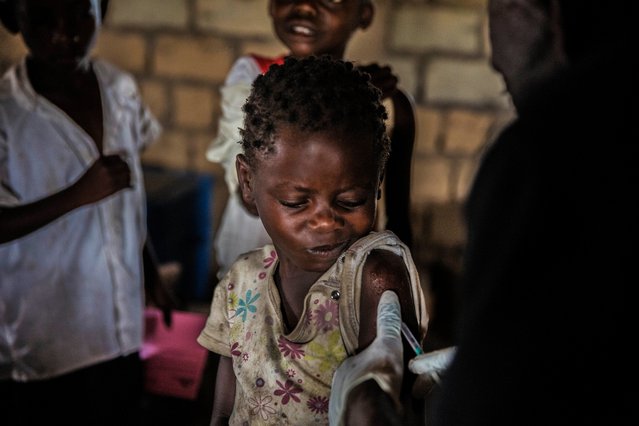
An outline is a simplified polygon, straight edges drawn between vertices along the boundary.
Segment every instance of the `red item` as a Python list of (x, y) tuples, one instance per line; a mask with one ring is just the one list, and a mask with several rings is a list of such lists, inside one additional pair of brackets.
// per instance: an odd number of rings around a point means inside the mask
[(266, 57), (254, 54), (251, 54), (252, 58), (256, 61), (259, 66), (261, 70), (262, 74), (266, 73), (271, 65), (276, 64), (280, 65), (284, 63), (285, 56), (276, 57), (274, 58)]
[(192, 400), (196, 399), (200, 386), (207, 358), (207, 350), (198, 344), (196, 340), (206, 321), (206, 315), (197, 313), (172, 310), (172, 324), (169, 329), (163, 323), (161, 310), (149, 306), (145, 311), (145, 334), (142, 349), (140, 354), (143, 361), (145, 374), (145, 390), (150, 393)]

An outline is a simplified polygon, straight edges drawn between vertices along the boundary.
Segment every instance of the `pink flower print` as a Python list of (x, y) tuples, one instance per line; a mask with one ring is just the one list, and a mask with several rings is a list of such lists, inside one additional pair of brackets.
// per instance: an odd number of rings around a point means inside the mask
[(327, 332), (334, 328), (338, 326), (338, 305), (334, 303), (327, 299), (324, 304), (319, 305), (319, 307), (314, 310), (314, 315), (315, 323), (320, 331)]
[(263, 280), (266, 276), (267, 275), (265, 271), (264, 273), (263, 271), (258, 274), (258, 278), (261, 280)]
[(280, 351), (285, 357), (290, 356), (291, 359), (299, 358), (300, 359), (304, 357), (305, 353), (300, 344), (294, 343), (289, 341), (282, 336), (280, 336), (278, 340), (278, 347)]
[(269, 256), (263, 260), (264, 267), (265, 269), (270, 267), (275, 261), (277, 259), (277, 255), (275, 251), (273, 250), (272, 249)]
[(276, 410), (270, 406), (273, 399), (270, 395), (259, 395), (254, 398), (252, 397), (248, 399), (251, 412), (254, 415), (259, 415), (264, 421), (268, 420), (269, 416), (275, 414)]
[(289, 378), (293, 378), (296, 374), (295, 370), (293, 369), (288, 369), (286, 373), (287, 377)]
[(248, 361), (249, 358), (249, 354), (248, 353), (244, 353), (243, 352), (242, 357), (244, 361)]
[(274, 395), (279, 396), (283, 396), (281, 401), (283, 405), (287, 405), (290, 399), (296, 402), (300, 403), (300, 398), (294, 394), (302, 392), (302, 389), (295, 384), (292, 380), (286, 380), (285, 384), (283, 384), (278, 380), (276, 381), (280, 389), (274, 390)]
[(232, 356), (238, 356), (242, 355), (242, 352), (238, 349), (239, 347), (239, 342), (234, 342), (231, 347), (231, 349), (230, 351)]
[(328, 412), (329, 401), (327, 397), (319, 396), (310, 398), (307, 402), (307, 407), (313, 412), (317, 414), (324, 414)]

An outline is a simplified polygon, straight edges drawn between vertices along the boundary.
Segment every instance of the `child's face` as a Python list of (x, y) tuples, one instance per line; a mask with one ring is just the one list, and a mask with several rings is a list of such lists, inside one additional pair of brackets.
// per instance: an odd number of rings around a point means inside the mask
[(373, 7), (371, 3), (360, 0), (270, 0), (269, 10), (275, 32), (278, 37), (288, 48), (293, 56), (300, 57), (327, 54), (339, 59), (343, 58), (348, 43), (354, 32), (359, 28), (367, 28), (373, 18)]
[(346, 134), (331, 132), (308, 134), (287, 125), (277, 133), (275, 145), (276, 152), (259, 157), (252, 171), (244, 161), (238, 159), (238, 171), (244, 199), (255, 204), (258, 213), (277, 250), (282, 267), (309, 272), (325, 272), (351, 244), (372, 230), (374, 225), (380, 179), (370, 140)]
[(81, 63), (86, 60), (95, 42), (101, 22), (100, 0), (19, 0), (17, 12), (19, 30), (30, 52), (30, 56), (34, 60), (51, 64), (68, 65), (73, 66)]

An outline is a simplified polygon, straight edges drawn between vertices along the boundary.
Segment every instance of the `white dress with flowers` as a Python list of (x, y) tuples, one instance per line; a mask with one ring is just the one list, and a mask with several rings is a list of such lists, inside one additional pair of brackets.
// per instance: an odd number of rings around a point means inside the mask
[[(295, 425), (328, 424), (328, 407), (332, 377), (336, 369), (348, 355), (340, 327), (340, 304), (341, 278), (346, 256), (358, 247), (358, 241), (310, 288), (305, 300), (304, 309), (299, 322), (289, 334), (282, 319), (280, 296), (273, 277), (278, 261), (273, 245), (269, 245), (240, 257), (216, 288), (206, 326), (198, 338), (200, 344), (212, 351), (231, 358), (236, 379), (236, 392), (233, 412), (230, 419), (230, 425)], [(412, 287), (420, 294), (416, 294), (417, 306), (424, 307), (418, 280)], [(409, 269), (415, 271), (409, 255), (405, 260)], [(419, 309), (422, 319), (426, 320), (425, 309)]]

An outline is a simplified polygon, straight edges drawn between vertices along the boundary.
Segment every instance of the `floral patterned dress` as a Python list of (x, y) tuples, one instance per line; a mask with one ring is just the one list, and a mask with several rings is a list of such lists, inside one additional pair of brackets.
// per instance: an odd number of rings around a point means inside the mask
[[(350, 249), (310, 287), (304, 302), (304, 309), (299, 322), (288, 335), (282, 318), (280, 297), (273, 278), (278, 262), (277, 255), (271, 244), (242, 256), (216, 287), (209, 316), (205, 327), (198, 338), (198, 342), (209, 350), (231, 358), (236, 379), (236, 392), (233, 412), (230, 419), (230, 425), (301, 425), (328, 424), (328, 411), (331, 383), (335, 370), (348, 355), (340, 325), (340, 304), (346, 300), (340, 300), (341, 278)], [(423, 306), (423, 297), (417, 280), (417, 304)]]

